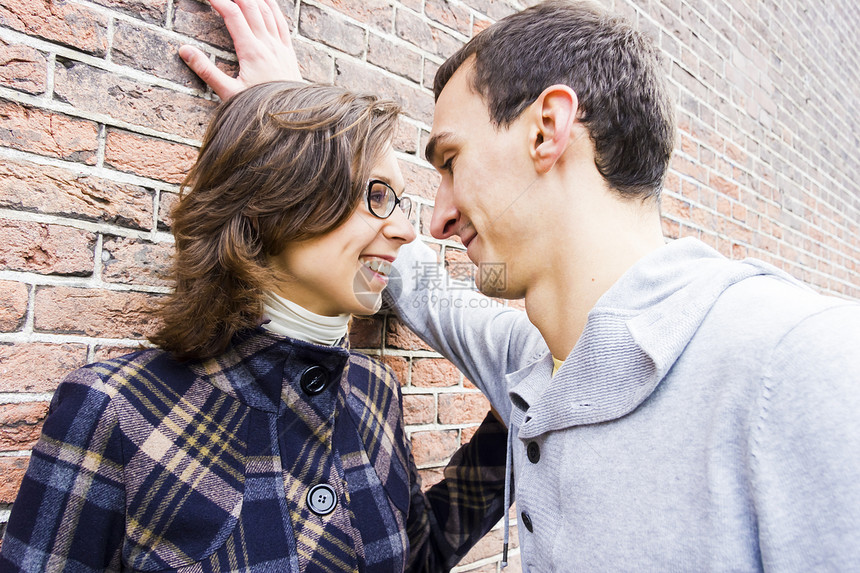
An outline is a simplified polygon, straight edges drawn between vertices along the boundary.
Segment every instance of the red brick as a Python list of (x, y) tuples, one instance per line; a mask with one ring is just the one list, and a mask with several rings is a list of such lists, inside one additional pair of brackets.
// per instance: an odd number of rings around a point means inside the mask
[(421, 481), (421, 489), (426, 492), (432, 486), (441, 481), (444, 477), (443, 472), (443, 468), (439, 467), (440, 468), (434, 468), (420, 469), (419, 474)]
[(463, 0), (464, 4), (489, 17), (493, 20), (498, 20), (518, 11), (518, 9), (512, 0)]
[(37, 289), (35, 297), (34, 326), (37, 331), (75, 334), (111, 338), (141, 338), (153, 331), (156, 326), (150, 313), (156, 302), (156, 296), (136, 292), (64, 287), (42, 287)]
[(174, 31), (194, 38), (200, 41), (228, 51), (233, 51), (233, 44), (221, 17), (208, 3), (195, 0), (178, 0), (175, 4), (173, 26)]
[(418, 151), (418, 143), (421, 129), (409, 122), (405, 121), (399, 121), (397, 130), (394, 137), (393, 144), (395, 150), (405, 153), (414, 154)]
[(78, 344), (21, 343), (17, 344), (0, 344), (0, 392), (30, 392), (34, 393), (53, 392), (59, 383), (69, 372), (86, 364), (87, 350), (86, 345)]
[[(320, 0), (320, 3), (331, 7), (339, 12), (371, 27), (389, 33), (392, 31), (392, 25), (394, 9), (390, 0), (363, 0), (359, 3), (354, 0)], [(306, 7), (303, 3), (302, 10)]]
[(302, 77), (306, 80), (311, 82), (328, 84), (332, 83), (335, 74), (334, 69), (334, 58), (328, 53), (311, 44), (300, 41), (294, 41), (294, 46)]
[(432, 20), (437, 22), (468, 37), (471, 31), (471, 15), (470, 11), (457, 4), (453, 4), (445, 0), (426, 0), (425, 5), (425, 15)]
[(17, 330), (22, 327), (26, 317), (28, 301), (29, 295), (27, 285), (13, 281), (0, 281), (0, 332), (9, 332)]
[(47, 67), (47, 61), (43, 54), (31, 47), (20, 45), (10, 45), (0, 38), (0, 84), (21, 91), (32, 94), (38, 94), (46, 91)]
[[(422, 198), (431, 200), (435, 198), (436, 191), (441, 181), (441, 177), (435, 170), (428, 166), (421, 165), (411, 162), (400, 160), (398, 162), (406, 184), (406, 189), (408, 193)], [(419, 149), (419, 154), (423, 155), (423, 149)]]
[(378, 358), (393, 370), (394, 374), (397, 378), (401, 386), (405, 386), (408, 385), (410, 364), (406, 358), (397, 356), (387, 355), (383, 355)]
[[(478, 425), (467, 427), (461, 428), (461, 444), (465, 444), (469, 442), (477, 431), (479, 427)], [(479, 421), (483, 421), (483, 417), (486, 415), (486, 411)]]
[(407, 425), (426, 424), (433, 423), (436, 416), (436, 410), (435, 397), (432, 395), (404, 395), (403, 400), (404, 420)]
[(98, 126), (93, 122), (81, 120), (8, 101), (0, 101), (0, 142), (3, 146), (53, 157), (89, 164), (95, 164), (98, 143)]
[(405, 326), (401, 321), (391, 316), (387, 321), (386, 332), (386, 346), (396, 348), (407, 350), (431, 350), (428, 346)]
[(103, 114), (133, 124), (178, 135), (192, 139), (201, 139), (211, 113), (217, 103), (167, 89), (124, 78), (82, 63), (66, 61), (57, 65), (55, 76), (55, 96), (83, 111)]
[(439, 57), (446, 58), (454, 53), (463, 43), (450, 34), (437, 27), (429, 25), (424, 19), (406, 10), (397, 10), (395, 22), (395, 31), (397, 36), (410, 43)]
[(460, 379), (460, 373), (452, 363), (445, 359), (441, 358), (422, 358), (413, 360), (411, 385), (415, 387), (445, 387), (458, 386)]
[(167, 4), (168, 0), (93, 0), (97, 3), (114, 9), (140, 19), (147, 22), (156, 24), (163, 25), (167, 9)]
[(144, 28), (136, 26), (124, 21), (117, 20), (112, 43), (111, 58), (114, 63), (134, 68), (164, 79), (168, 79), (186, 87), (203, 90), (206, 86), (178, 55), (178, 49), (182, 42)]
[(148, 241), (122, 237), (105, 236), (103, 243), (103, 250), (102, 254), (103, 268), (102, 276), (105, 282), (157, 286), (172, 286), (169, 276), (173, 250), (173, 245), (169, 243), (152, 243)]
[(3, 478), (0, 482), (0, 504), (10, 504), (14, 502), (16, 496), (29, 463), (29, 456), (21, 457), (16, 456), (14, 457), (0, 457), (0, 474)]
[(493, 23), (491, 20), (475, 17), (474, 20), (472, 30), (472, 38), (478, 34), (488, 27)]
[(446, 464), (450, 457), (459, 447), (457, 430), (431, 430), (414, 432), (411, 437), (414, 458), (418, 467), (438, 466)]
[(99, 345), (95, 347), (94, 356), (94, 361), (96, 362), (109, 360), (118, 357), (140, 350), (143, 346), (117, 346)]
[(335, 62), (336, 75), (335, 84), (353, 90), (378, 94), (383, 97), (392, 99), (398, 103), (409, 117), (428, 124), (432, 123), (433, 107), (433, 99), (432, 95), (413, 84), (385, 76), (363, 64), (342, 58), (337, 58)]
[(357, 349), (364, 348), (379, 348), (382, 344), (382, 333), (384, 321), (383, 317), (381, 315), (369, 317), (354, 317), (350, 325), (349, 340), (352, 347)]
[(44, 213), (63, 215), (117, 224), (142, 229), (152, 227), (153, 198), (146, 189), (133, 185), (121, 184), (59, 168), (9, 160), (0, 162), (0, 188), (4, 189), (0, 197), (0, 206), (20, 210), (33, 210)]
[(455, 424), (480, 423), (483, 419), (490, 407), (489, 403), (483, 394), (478, 393), (462, 394), (459, 393), (455, 394), (439, 394), (439, 404), (438, 421), (442, 424)]
[(367, 61), (400, 76), (419, 83), (423, 72), (423, 59), (421, 55), (403, 45), (394, 43), (376, 34), (370, 33), (368, 41)]
[(174, 143), (117, 130), (109, 130), (106, 138), (105, 157), (105, 164), (121, 171), (133, 173), (141, 176), (177, 184), (181, 183), (197, 159), (198, 151), (196, 147)]
[(26, 34), (73, 47), (90, 54), (102, 56), (106, 53), (107, 43), (107, 29), (108, 17), (78, 4), (56, 0), (0, 0), (0, 21), (4, 26)]
[(436, 74), (440, 66), (440, 65), (434, 62), (429, 59), (425, 58), (424, 63), (424, 69), (422, 85), (428, 89), (433, 90), (434, 83)]
[(27, 402), (14, 404), (0, 404), (0, 451), (14, 451), (32, 449), (39, 437), (41, 431), (42, 423), (48, 412), (48, 402)]
[(299, 17), (299, 32), (303, 36), (354, 56), (361, 56), (365, 49), (365, 31), (361, 28), (336, 15), (307, 4), (302, 4)]
[(24, 221), (0, 220), (0, 268), (7, 270), (51, 274), (84, 276), (91, 275), (93, 271), (93, 253), (96, 237), (93, 233), (69, 227)]
[(179, 201), (179, 195), (175, 193), (171, 193), (162, 191), (159, 196), (158, 228), (162, 230), (169, 230), (171, 226), (171, 214), (172, 210)]

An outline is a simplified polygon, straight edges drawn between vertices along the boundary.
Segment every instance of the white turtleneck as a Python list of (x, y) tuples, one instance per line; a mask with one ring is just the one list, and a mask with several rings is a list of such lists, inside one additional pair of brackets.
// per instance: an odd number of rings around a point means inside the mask
[(325, 316), (314, 313), (295, 303), (273, 292), (267, 292), (264, 298), (263, 319), (269, 321), (262, 324), (263, 328), (277, 334), (317, 344), (331, 346), (347, 335), (349, 322), (351, 315), (348, 313), (335, 316)]

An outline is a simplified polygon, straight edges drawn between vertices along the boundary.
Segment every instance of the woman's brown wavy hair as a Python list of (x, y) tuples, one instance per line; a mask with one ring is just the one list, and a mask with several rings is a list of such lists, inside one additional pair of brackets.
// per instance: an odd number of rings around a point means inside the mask
[(360, 204), (371, 169), (380, 160), (393, 139), (399, 108), (394, 102), (332, 86), (306, 85), (289, 82), (271, 82), (247, 89), (220, 105), (207, 129), (197, 161), (181, 186), (181, 198), (172, 213), (175, 254), (172, 268), (173, 292), (164, 298), (156, 312), (160, 329), (148, 339), (180, 359), (209, 358), (223, 352), (236, 332), (259, 325), (262, 313), (262, 296), (278, 277), (268, 260), (280, 254), (288, 243), (322, 235), (342, 224)]

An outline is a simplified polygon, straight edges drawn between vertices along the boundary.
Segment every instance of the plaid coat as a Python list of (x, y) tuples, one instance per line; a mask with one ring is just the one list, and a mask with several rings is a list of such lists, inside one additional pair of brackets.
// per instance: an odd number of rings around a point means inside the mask
[(505, 429), (489, 415), (471, 442), (457, 453), (445, 472), (446, 479), (423, 494), (403, 425), (400, 386), (390, 370), (375, 360), (342, 347), (332, 348), (291, 340), (260, 329), (238, 336), (229, 350), (215, 359), (180, 364), (162, 350), (145, 350), (79, 369), (68, 376), (58, 388), (10, 517), (0, 556), (0, 571), (177, 571), (190, 572), (257, 571), (275, 572), (396, 571), (444, 571), (454, 565), (503, 515)]

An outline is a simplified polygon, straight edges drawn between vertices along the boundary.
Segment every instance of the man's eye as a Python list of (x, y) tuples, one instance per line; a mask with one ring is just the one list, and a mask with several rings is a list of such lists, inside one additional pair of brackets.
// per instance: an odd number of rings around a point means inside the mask
[(444, 162), (441, 166), (441, 170), (451, 172), (453, 171), (453, 156), (452, 156)]

